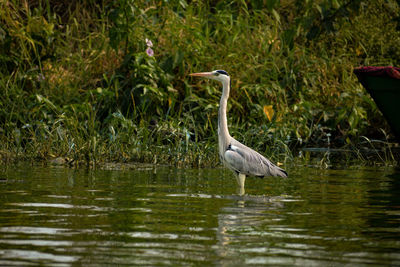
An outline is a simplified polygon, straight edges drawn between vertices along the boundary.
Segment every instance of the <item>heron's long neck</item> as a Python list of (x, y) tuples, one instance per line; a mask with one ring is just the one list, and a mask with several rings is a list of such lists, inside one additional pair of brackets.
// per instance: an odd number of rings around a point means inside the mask
[(228, 129), (227, 118), (227, 101), (229, 97), (230, 85), (230, 81), (228, 80), (221, 83), (223, 84), (223, 88), (222, 95), (220, 101), (219, 111), (218, 118), (218, 126), (219, 140), (219, 144), (220, 152), (225, 151), (227, 146), (229, 145), (230, 137)]

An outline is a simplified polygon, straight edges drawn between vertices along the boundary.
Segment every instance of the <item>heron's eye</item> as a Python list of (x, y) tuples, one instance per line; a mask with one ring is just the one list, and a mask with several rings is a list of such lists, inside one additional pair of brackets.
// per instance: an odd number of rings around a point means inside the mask
[(216, 73), (215, 71), (214, 76), (219, 76), (220, 75), (217, 71)]

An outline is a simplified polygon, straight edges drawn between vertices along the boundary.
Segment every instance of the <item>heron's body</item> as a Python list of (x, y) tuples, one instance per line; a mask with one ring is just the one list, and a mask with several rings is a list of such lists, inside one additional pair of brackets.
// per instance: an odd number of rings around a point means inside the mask
[(286, 171), (274, 164), (259, 153), (239, 142), (230, 136), (227, 124), (227, 119), (226, 112), (230, 89), (230, 77), (225, 71), (221, 70), (216, 70), (218, 71), (191, 74), (193, 76), (200, 76), (220, 81), (223, 85), (223, 89), (219, 107), (218, 120), (218, 132), (219, 154), (221, 159), (225, 166), (233, 171), (237, 174), (237, 180), (242, 192), (244, 193), (244, 184), (246, 176), (255, 176), (259, 177), (272, 176), (287, 177)]

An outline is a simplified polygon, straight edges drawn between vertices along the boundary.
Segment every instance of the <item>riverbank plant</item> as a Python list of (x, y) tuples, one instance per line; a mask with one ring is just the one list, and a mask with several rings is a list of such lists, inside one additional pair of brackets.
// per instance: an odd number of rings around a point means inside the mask
[(326, 0), (294, 1), (120, 1), (38, 1), (4, 1), (0, 3), (0, 69), (0, 152), (2, 161), (64, 159), (66, 164), (80, 164), (95, 165), (102, 162), (145, 162), (183, 166), (214, 166), (218, 165), (217, 146), (217, 115), (220, 93), (219, 84), (191, 79), (187, 75), (192, 72), (226, 69), (232, 77), (232, 90), (229, 104), (228, 119), (232, 135), (277, 162), (295, 162), (299, 155), (298, 151), (305, 147), (341, 148), (346, 149), (359, 148), (367, 140), (382, 140), (388, 144), (392, 142), (389, 128), (373, 101), (352, 74), (353, 68), (364, 65), (400, 65), (400, 53), (397, 48), (400, 41), (399, 4), (395, 1)]

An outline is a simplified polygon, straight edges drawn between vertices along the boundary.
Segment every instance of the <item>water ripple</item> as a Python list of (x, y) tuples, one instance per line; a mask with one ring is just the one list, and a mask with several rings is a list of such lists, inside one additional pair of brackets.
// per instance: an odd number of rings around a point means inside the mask
[(243, 266), (247, 265), (322, 266), (384, 265), (391, 266), (400, 265), (400, 221), (399, 182), (376, 171), (298, 170), (288, 182), (280, 182), (273, 180), (249, 179), (248, 185), (250, 194), (242, 196), (235, 195), (236, 185), (234, 179), (219, 169), (187, 171), (167, 168), (150, 172), (115, 172), (67, 170), (48, 170), (32, 172), (30, 166), (24, 174), (11, 172), (5, 175), (15, 180), (21, 180), (23, 175), (24, 183), (5, 183), (0, 185), (0, 265), (29, 266), (102, 266), (133, 265), (156, 266), (162, 265), (185, 266)]

